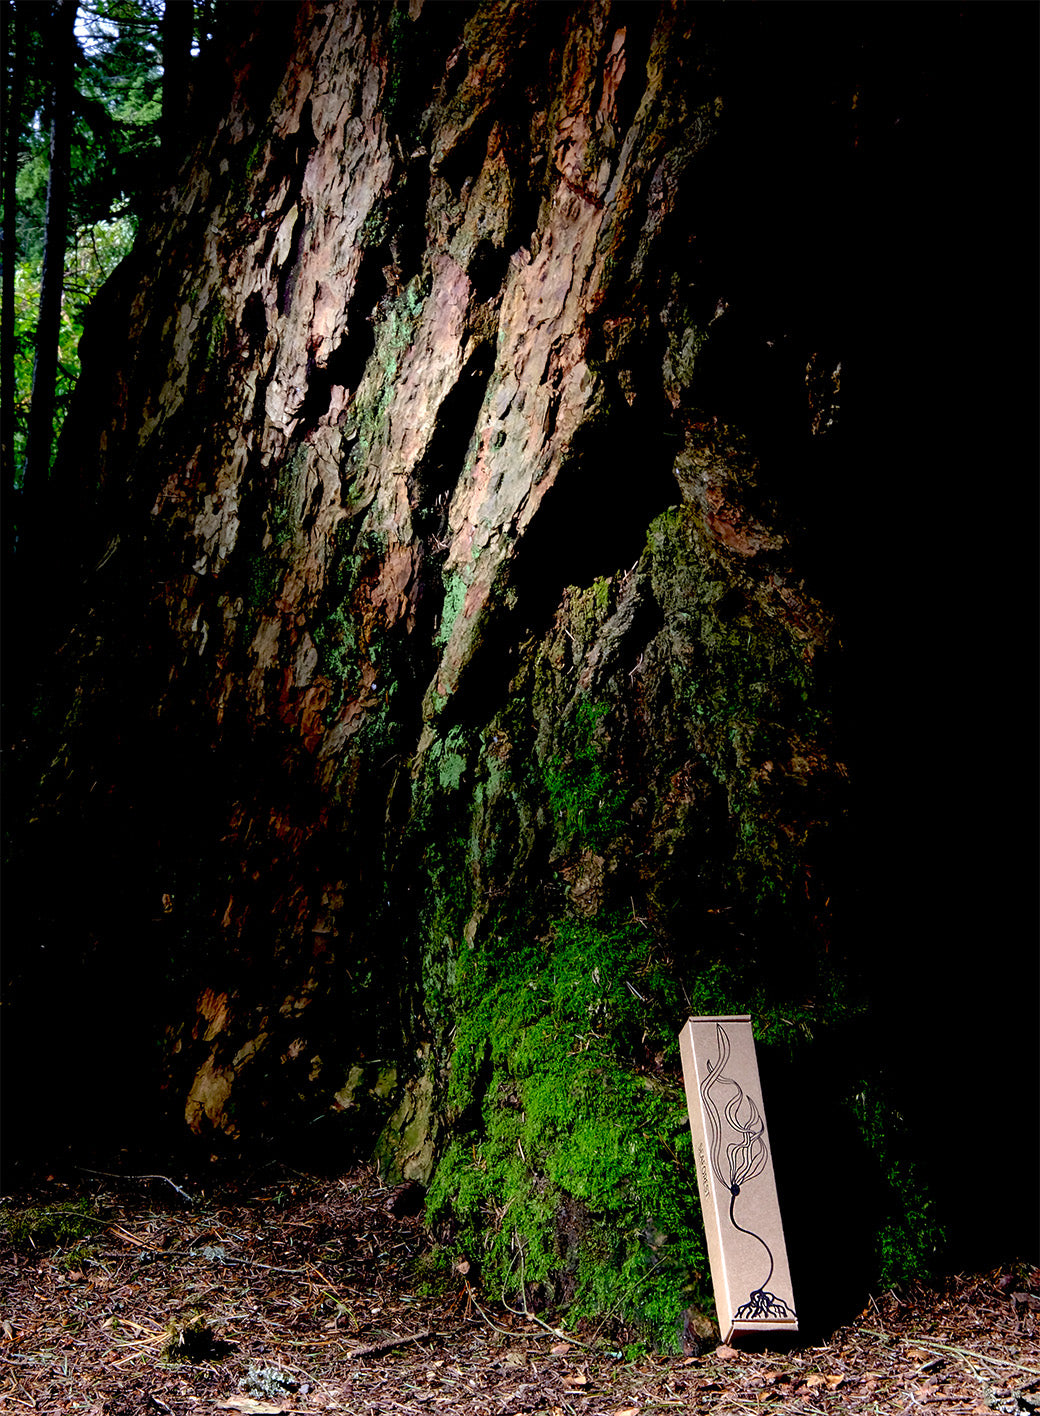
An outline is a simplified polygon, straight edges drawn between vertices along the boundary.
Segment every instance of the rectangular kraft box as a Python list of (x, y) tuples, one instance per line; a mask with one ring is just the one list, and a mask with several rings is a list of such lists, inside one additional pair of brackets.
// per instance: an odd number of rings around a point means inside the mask
[(700, 1198), (721, 1335), (726, 1343), (742, 1334), (797, 1331), (797, 1321), (764, 1111), (750, 1015), (689, 1018), (679, 1036)]

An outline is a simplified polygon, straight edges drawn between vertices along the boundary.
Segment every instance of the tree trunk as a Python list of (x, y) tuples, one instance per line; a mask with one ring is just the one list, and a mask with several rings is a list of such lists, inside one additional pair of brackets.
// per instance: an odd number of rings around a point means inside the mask
[(29, 417), (23, 485), (27, 515), (32, 519), (39, 514), (51, 464), (57, 369), (63, 290), (69, 202), (75, 39), (76, 0), (60, 0), (51, 17), (51, 50), (54, 72), (51, 102), (50, 165), (48, 178), (44, 254), (31, 404)]
[[(45, 772), (24, 854), (42, 958), (61, 949), (67, 1031), (85, 1014), (116, 1135), (129, 1108), (144, 1105), (211, 1148), (290, 1144), (298, 1159), (378, 1155), (387, 1173), (430, 1185), (429, 1219), (493, 1289), (640, 1323), (672, 1342), (705, 1276), (676, 1041), (687, 1012), (754, 1012), (767, 1059), (786, 1056), (829, 1139), (829, 1164), (857, 1193), (808, 1184), (807, 1252), (814, 1225), (842, 1225), (851, 1288), (866, 1281), (865, 1250), (896, 1203), (854, 1123), (871, 1065), (854, 1013), (860, 879), (841, 738), (859, 684), (844, 663), (833, 612), (872, 558), (874, 530), (846, 490), (875, 457), (865, 319), (897, 265), (870, 265), (877, 231), (854, 215), (890, 181), (855, 85), (883, 110), (888, 94), (871, 67), (891, 40), (881, 18), (824, 8), (483, 2), (467, 5), (237, 6), (238, 42), (199, 86), (213, 106), (213, 133), (92, 313), (83, 348), (85, 371), (56, 469), (81, 608), (53, 660)], [(893, 1242), (926, 1250), (935, 1232), (897, 1217)], [(47, 970), (40, 960), (16, 981), (14, 1012)], [(64, 891), (44, 891), (42, 861), (64, 860)]]
[(2, 68), (5, 91), (5, 134), (4, 138), (2, 288), (0, 299), (0, 448), (2, 483), (0, 509), (2, 513), (5, 557), (13, 552), (15, 515), (15, 455), (14, 436), (15, 414), (14, 332), (15, 324), (15, 268), (17, 257), (16, 213), (17, 207), (16, 183), (24, 83), (24, 19), (13, 0), (5, 0), (3, 8), (3, 31), (4, 51)]
[(164, 175), (168, 181), (175, 175), (176, 167), (183, 154), (185, 123), (190, 91), (191, 48), (194, 35), (194, 0), (168, 0), (163, 9), (162, 32), (162, 56), (163, 68), (161, 132), (160, 137), (161, 159)]

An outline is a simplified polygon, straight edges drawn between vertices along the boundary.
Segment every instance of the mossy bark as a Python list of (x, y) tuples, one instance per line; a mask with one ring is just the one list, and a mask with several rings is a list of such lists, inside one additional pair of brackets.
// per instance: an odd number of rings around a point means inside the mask
[[(840, 362), (826, 289), (800, 284), (786, 302), (724, 256), (733, 160), (746, 136), (749, 90), (730, 7), (483, 0), (478, 4), (241, 6), (240, 35), (214, 85), (213, 123), (93, 314), (59, 464), (83, 606), (61, 642), (35, 749), (47, 763), (23, 854), (32, 868), (75, 843), (83, 898), (37, 904), (101, 1020), (126, 1016), (126, 959), (141, 959), (134, 1047), (154, 1047), (140, 1094), (211, 1149), (275, 1142), (346, 1159), (376, 1151), (388, 1172), (430, 1184), (430, 1221), (496, 1288), (681, 1342), (683, 1311), (706, 1293), (675, 1038), (688, 1011), (754, 1010), (765, 1045), (795, 1053), (851, 1006), (841, 920), (847, 785), (833, 699), (841, 652), (832, 608), (817, 588), (804, 478), (840, 425)], [(125, 1041), (102, 1049), (100, 1071), (118, 1075)]]

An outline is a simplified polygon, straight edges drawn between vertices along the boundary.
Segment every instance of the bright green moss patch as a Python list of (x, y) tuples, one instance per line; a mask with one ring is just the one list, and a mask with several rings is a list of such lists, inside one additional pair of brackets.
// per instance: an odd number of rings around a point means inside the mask
[(691, 1185), (692, 1167), (684, 1096), (677, 1083), (640, 1064), (636, 1054), (669, 985), (651, 958), (648, 938), (632, 921), (612, 918), (595, 926), (558, 921), (547, 939), (529, 942), (498, 940), (493, 948), (462, 953), (457, 984), (462, 997), (448, 1099), (459, 1122), (428, 1196), (430, 1219), (471, 1262), (479, 1263), (482, 1286), (511, 1300), (568, 1305), (571, 1318), (618, 1324), (666, 1349), (677, 1347), (685, 1307), (706, 1301), (706, 1264), (698, 1210)]

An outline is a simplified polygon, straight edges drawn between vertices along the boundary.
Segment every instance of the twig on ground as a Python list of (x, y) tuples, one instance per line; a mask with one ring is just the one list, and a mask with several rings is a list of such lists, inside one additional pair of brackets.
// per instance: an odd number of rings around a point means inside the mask
[[(292, 1268), (266, 1264), (252, 1259), (239, 1257), (223, 1253), (211, 1261), (220, 1264), (235, 1264), (281, 1274), (297, 1276), (307, 1274), (312, 1271), (310, 1267)], [(183, 1258), (192, 1259), (200, 1257), (207, 1258), (207, 1255), (189, 1250), (175, 1256), (179, 1259)]]
[[(512, 1314), (523, 1318), (538, 1325), (545, 1331), (558, 1340), (594, 1352), (600, 1352), (600, 1348), (594, 1345), (586, 1343), (546, 1323), (536, 1315), (529, 1312), (526, 1307), (522, 1309), (513, 1309), (505, 1300), (503, 1294), (502, 1303), (506, 1310)], [(512, 1332), (506, 1332), (507, 1336), (517, 1336)], [(481, 1311), (478, 1304), (473, 1300), (476, 1307)], [(502, 1329), (495, 1329), (501, 1332), (507, 1331)], [(483, 1313), (486, 1321), (489, 1321)]]
[(351, 1358), (371, 1355), (396, 1348), (405, 1345), (410, 1342), (420, 1342), (436, 1335), (431, 1328), (420, 1332), (390, 1338), (374, 1343), (365, 1345), (348, 1351), (346, 1355)]
[(114, 1172), (109, 1172), (79, 1166), (74, 1167), (82, 1173), (120, 1180), (131, 1180), (135, 1181), (158, 1180), (168, 1184), (190, 1204), (194, 1205), (198, 1202), (186, 1191), (167, 1176), (156, 1174), (122, 1174)]
[(487, 1326), (492, 1330), (504, 1336), (515, 1338), (517, 1334), (513, 1331), (499, 1327), (488, 1315), (475, 1300), (472, 1289), (467, 1281), (465, 1285), (468, 1305), (476, 1309)]
[(941, 1352), (950, 1353), (986, 1364), (1007, 1368), (1040, 1377), (1040, 1368), (1027, 1366), (1021, 1363), (994, 1357), (972, 1350), (930, 1338), (914, 1336), (900, 1340), (906, 1343)]
[[(524, 1255), (522, 1245), (518, 1245), (520, 1265), (520, 1289), (523, 1305), (521, 1310), (513, 1309), (506, 1300), (504, 1286), (501, 1295), (502, 1306), (510, 1313), (535, 1323), (559, 1341), (574, 1345), (590, 1351), (598, 1351), (598, 1348), (571, 1337), (559, 1330), (552, 1327), (530, 1312), (527, 1306), (525, 1277), (524, 1272)], [(469, 1286), (467, 1281), (467, 1291)]]

